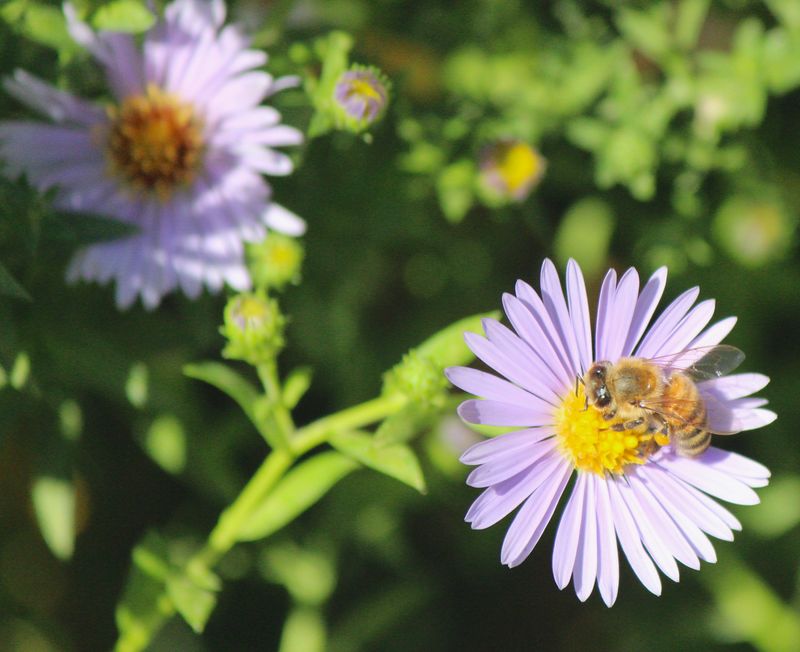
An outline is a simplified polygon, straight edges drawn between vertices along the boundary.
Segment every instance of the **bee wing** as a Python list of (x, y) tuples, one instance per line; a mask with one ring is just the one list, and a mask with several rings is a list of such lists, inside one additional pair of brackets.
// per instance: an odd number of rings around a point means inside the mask
[[(683, 424), (688, 427), (694, 427), (696, 424), (690, 422), (677, 411), (676, 407), (680, 408), (683, 413), (691, 413), (695, 404), (704, 403), (707, 416), (704, 429), (713, 434), (722, 435), (738, 434), (741, 430), (734, 421), (723, 427), (718, 425), (714, 428), (709, 427), (708, 423), (711, 419), (707, 418), (712, 414), (717, 414), (719, 410), (727, 410), (724, 406), (708, 396), (697, 399), (659, 399), (655, 398), (640, 402), (640, 406), (647, 411), (662, 417), (668, 421), (673, 421)], [(713, 420), (727, 424), (727, 420), (717, 418)]]
[(697, 382), (720, 377), (729, 373), (738, 367), (745, 358), (745, 354), (737, 348), (729, 345), (715, 345), (703, 347), (697, 347), (666, 356), (657, 356), (648, 360), (666, 369), (681, 371)]

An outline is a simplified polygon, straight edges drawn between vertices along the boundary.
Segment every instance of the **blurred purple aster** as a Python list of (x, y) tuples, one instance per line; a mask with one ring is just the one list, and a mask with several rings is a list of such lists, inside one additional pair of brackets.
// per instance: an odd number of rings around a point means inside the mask
[(69, 280), (116, 281), (116, 302), (121, 308), (131, 305), (139, 295), (147, 308), (154, 308), (165, 294), (178, 289), (195, 299), (205, 286), (216, 292), (226, 283), (239, 290), (249, 288), (250, 280), (244, 261), (243, 242), (263, 240), (268, 228), (299, 236), (306, 227), (301, 219), (272, 201), (271, 188), (261, 175), (286, 175), (292, 171), (292, 161), (273, 147), (299, 144), (303, 137), (298, 130), (280, 124), (280, 113), (260, 102), (281, 89), (297, 84), (296, 78), (275, 79), (260, 69), (267, 61), (265, 53), (248, 48), (248, 40), (236, 26), (223, 26), (226, 5), (220, 0), (175, 0), (166, 7), (163, 16), (143, 37), (140, 47), (130, 34), (93, 31), (77, 18), (71, 4), (64, 7), (71, 36), (91, 53), (104, 69), (114, 104), (101, 107), (57, 89), (21, 70), (3, 82), (6, 90), (18, 100), (50, 119), (54, 124), (26, 121), (0, 122), (0, 154), (5, 164), (4, 174), (13, 177), (23, 174), (40, 190), (57, 187), (54, 203), (59, 209), (103, 214), (137, 226), (138, 234), (120, 240), (89, 246), (76, 254), (68, 270)]
[[(552, 564), (556, 584), (562, 589), (572, 580), (579, 600), (586, 600), (596, 586), (608, 607), (616, 601), (619, 579), (617, 540), (637, 577), (654, 595), (662, 592), (658, 569), (677, 582), (679, 578), (678, 562), (697, 570), (701, 561), (716, 562), (715, 551), (707, 535), (730, 541), (741, 526), (737, 518), (712, 498), (749, 506), (760, 501), (752, 488), (766, 486), (770, 473), (764, 466), (743, 456), (712, 447), (698, 457), (680, 457), (668, 444), (651, 453), (642, 451), (637, 441), (625, 442), (631, 431), (616, 434), (592, 405), (587, 410), (582, 388), (575, 382), (595, 360), (615, 361), (624, 356), (690, 358), (701, 355), (692, 349), (718, 345), (736, 323), (732, 316), (707, 327), (715, 308), (713, 299), (694, 304), (700, 291), (693, 287), (676, 298), (648, 328), (664, 289), (667, 271), (659, 268), (641, 290), (637, 272), (630, 268), (619, 280), (612, 269), (603, 280), (598, 303), (593, 348), (585, 281), (575, 261), (568, 262), (566, 300), (555, 266), (547, 259), (541, 271), (541, 294), (519, 280), (515, 295), (505, 294), (502, 303), (513, 330), (491, 319), (484, 320), (485, 337), (466, 332), (465, 339), (476, 356), (503, 377), (466, 367), (452, 367), (445, 372), (455, 386), (485, 399), (463, 401), (458, 413), (468, 423), (522, 428), (473, 445), (461, 456), (464, 463), (477, 466), (467, 478), (468, 485), (485, 489), (467, 512), (466, 520), (476, 529), (488, 528), (519, 507), (504, 539), (500, 560), (511, 568), (523, 563), (538, 542), (572, 477), (576, 478), (556, 531)], [(708, 408), (708, 428), (724, 431), (754, 430), (773, 421), (777, 415), (763, 407), (765, 400), (748, 396), (764, 387), (770, 379), (758, 373), (739, 373), (697, 383)]]
[(337, 82), (334, 91), (334, 97), (340, 108), (349, 119), (367, 124), (374, 123), (383, 113), (387, 106), (388, 96), (386, 85), (378, 72), (370, 68), (357, 68), (343, 73)]

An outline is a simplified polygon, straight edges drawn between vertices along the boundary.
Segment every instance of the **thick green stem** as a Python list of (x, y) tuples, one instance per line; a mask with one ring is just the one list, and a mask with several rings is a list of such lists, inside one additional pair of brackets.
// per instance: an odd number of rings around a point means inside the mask
[(395, 412), (406, 404), (407, 398), (400, 394), (391, 394), (382, 396), (322, 418), (298, 430), (292, 442), (292, 449), (299, 455), (325, 442), (331, 433), (354, 429), (376, 422)]
[(295, 426), (290, 412), (283, 400), (283, 394), (280, 382), (278, 376), (277, 367), (274, 361), (257, 366), (258, 374), (267, 395), (274, 404), (275, 417), (276, 423), (285, 439), (291, 438), (295, 430)]
[[(290, 440), (290, 449), (276, 449), (270, 453), (233, 503), (221, 514), (204, 547), (186, 563), (186, 574), (204, 576), (228, 552), (237, 541), (239, 532), (254, 510), (277, 484), (298, 457), (326, 442), (330, 434), (365, 426), (385, 418), (405, 405), (407, 399), (401, 395), (388, 395), (374, 399), (320, 419), (300, 429), (292, 436), (293, 428), (290, 415), (288, 423), (284, 420), (281, 429), (287, 427), (286, 433)], [(154, 612), (134, 630), (122, 632), (115, 649), (119, 652), (137, 652), (146, 648), (160, 629), (174, 613), (174, 607), (168, 595), (164, 592), (154, 604)], [(269, 388), (268, 384), (278, 380), (269, 369), (264, 369), (265, 390), (271, 398), (278, 398), (279, 384)]]

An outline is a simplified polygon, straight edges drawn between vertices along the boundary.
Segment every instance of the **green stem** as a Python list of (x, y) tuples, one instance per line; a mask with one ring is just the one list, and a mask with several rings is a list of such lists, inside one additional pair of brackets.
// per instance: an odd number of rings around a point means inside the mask
[(258, 506), (290, 467), (295, 458), (292, 454), (285, 450), (274, 450), (265, 460), (234, 502), (221, 514), (217, 524), (210, 534), (206, 544), (188, 563), (189, 567), (199, 567), (205, 570), (214, 566), (219, 560), (236, 542), (242, 526), (248, 519), (253, 509)]
[(391, 394), (382, 396), (322, 418), (300, 429), (296, 433), (292, 443), (292, 449), (299, 455), (325, 442), (330, 434), (361, 427), (378, 421), (397, 411), (406, 404), (408, 398), (399, 394)]
[(283, 437), (287, 440), (292, 437), (295, 430), (295, 425), (292, 418), (291, 413), (283, 401), (283, 391), (278, 377), (277, 368), (275, 361), (271, 361), (257, 366), (257, 372), (267, 395), (274, 405), (276, 423), (282, 433)]
[[(324, 443), (330, 435), (336, 432), (362, 427), (383, 419), (405, 405), (407, 399), (401, 395), (390, 395), (377, 398), (322, 418), (298, 430), (292, 438), (290, 449), (275, 449), (270, 453), (233, 503), (223, 511), (203, 548), (186, 563), (186, 571), (190, 576), (196, 572), (200, 576), (205, 575), (237, 542), (239, 532), (254, 510), (277, 484), (298, 457)], [(116, 646), (116, 651), (135, 652), (145, 649), (156, 634), (175, 611), (174, 606), (165, 592), (153, 603), (154, 610), (135, 628), (122, 632)], [(271, 382), (270, 371), (265, 368), (266, 382)], [(270, 393), (269, 387), (265, 386), (265, 390)]]

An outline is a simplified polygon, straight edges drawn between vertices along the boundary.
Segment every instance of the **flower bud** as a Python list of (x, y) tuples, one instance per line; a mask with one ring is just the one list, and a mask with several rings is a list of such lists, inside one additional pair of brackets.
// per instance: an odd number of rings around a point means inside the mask
[(337, 126), (357, 133), (366, 129), (379, 120), (385, 112), (389, 100), (388, 81), (377, 68), (354, 65), (340, 76), (336, 83), (334, 90), (334, 109)]
[(258, 291), (253, 293), (244, 293), (233, 296), (228, 302), (224, 311), (224, 324), (220, 331), (227, 338), (228, 342), (222, 352), (224, 357), (231, 359), (239, 359), (255, 366), (273, 359), (284, 345), (283, 333), (285, 320), (276, 301), (266, 296), (264, 292)]
[(295, 283), (299, 281), (304, 254), (303, 245), (295, 239), (271, 231), (262, 242), (247, 245), (248, 266), (254, 283), (256, 287), (265, 289), (274, 288), (279, 290), (289, 283)]
[(428, 358), (412, 350), (403, 357), (402, 361), (389, 371), (384, 377), (384, 392), (389, 393), (400, 393), (406, 396), (410, 401), (423, 405), (437, 407), (443, 404), (448, 386), (448, 382), (442, 373), (440, 367)]

